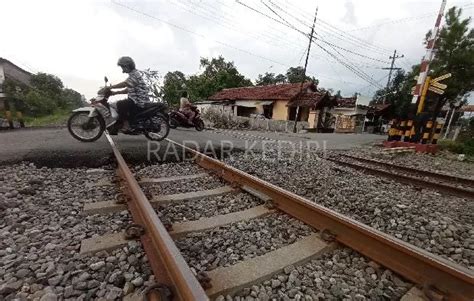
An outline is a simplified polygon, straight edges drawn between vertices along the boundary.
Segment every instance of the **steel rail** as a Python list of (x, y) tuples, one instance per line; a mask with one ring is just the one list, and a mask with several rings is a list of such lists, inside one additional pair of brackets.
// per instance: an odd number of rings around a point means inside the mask
[(341, 154), (342, 156), (368, 163), (375, 164), (386, 167), (392, 168), (396, 170), (413, 173), (421, 176), (430, 177), (445, 181), (468, 185), (471, 187), (474, 187), (474, 179), (465, 178), (441, 173), (418, 169), (410, 167), (405, 166), (397, 165), (390, 163), (372, 159), (364, 158), (347, 154)]
[(333, 234), (336, 240), (399, 274), (413, 282), (428, 287), (433, 287), (444, 294), (447, 300), (474, 300), (474, 272), (460, 265), (447, 260), (368, 226), (283, 189), (256, 177), (246, 173), (188, 147), (166, 138), (166, 141), (182, 148), (191, 155), (193, 160), (204, 168), (210, 170), (227, 181), (241, 185), (246, 185), (270, 197), (278, 209), (320, 230), (326, 230)]
[(474, 199), (474, 191), (460, 187), (450, 185), (437, 182), (432, 182), (419, 178), (395, 173), (384, 170), (379, 169), (344, 161), (339, 160), (334, 158), (325, 158), (328, 160), (336, 163), (342, 165), (356, 169), (362, 170), (370, 174), (375, 175), (382, 176), (390, 179), (394, 179), (400, 182), (407, 184), (414, 185), (442, 192), (463, 198)]
[(209, 300), (205, 292), (187, 264), (162, 223), (134, 177), (116, 146), (110, 135), (106, 134), (118, 164), (119, 173), (126, 184), (131, 201), (128, 201), (129, 208), (132, 214), (134, 221), (145, 229), (145, 235), (140, 236), (151, 266), (157, 280), (163, 282), (168, 285), (174, 294), (173, 300), (180, 300), (184, 301), (193, 300)]

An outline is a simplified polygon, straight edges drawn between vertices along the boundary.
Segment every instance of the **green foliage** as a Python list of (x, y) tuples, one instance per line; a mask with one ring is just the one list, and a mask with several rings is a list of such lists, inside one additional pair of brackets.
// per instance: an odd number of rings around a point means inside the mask
[(42, 116), (50, 114), (54, 112), (57, 107), (55, 101), (51, 101), (53, 100), (45, 94), (37, 90), (31, 89), (26, 95), (25, 99), (25, 103), (27, 107), (27, 113), (33, 116)]
[(58, 110), (53, 113), (48, 115), (37, 117), (26, 116), (24, 119), (26, 124), (29, 126), (35, 127), (44, 126), (50, 126), (54, 125), (55, 126), (66, 125), (68, 119), (70, 115), (70, 110)]
[(263, 75), (260, 74), (256, 80), (256, 85), (258, 86), (265, 85), (278, 84), (282, 84), (287, 82), (287, 79), (285, 75), (281, 74), (276, 75), (273, 73), (264, 72), (266, 73)]
[(60, 107), (63, 108), (77, 108), (84, 105), (81, 94), (74, 90), (73, 89), (65, 88), (61, 93), (61, 103)]
[(381, 104), (385, 102), (387, 104), (391, 104), (391, 113), (395, 116), (402, 118), (406, 118), (410, 111), (410, 106), (412, 97), (411, 92), (411, 88), (413, 85), (413, 80), (415, 72), (413, 72), (406, 74), (403, 70), (399, 70), (394, 76), (390, 83), (388, 88), (381, 89), (376, 92), (370, 105)]
[(463, 142), (447, 140), (443, 140), (439, 141), (440, 148), (457, 154), (463, 154), (471, 156), (474, 156), (474, 139), (472, 138)]
[(164, 82), (161, 88), (162, 97), (168, 104), (173, 105), (178, 104), (181, 95), (186, 89), (186, 81), (187, 81), (185, 76), (182, 72), (178, 71), (168, 72), (164, 77)]
[[(471, 18), (461, 19), (462, 9), (453, 7), (445, 14), (445, 24), (440, 31), (436, 44), (436, 54), (430, 66), (434, 77), (443, 75), (448, 72), (452, 74), (452, 77), (442, 82), (448, 85), (443, 98), (447, 100), (453, 100), (461, 98), (474, 89), (474, 29), (470, 28)], [(431, 36), (430, 31), (427, 35)]]
[(251, 81), (239, 73), (233, 62), (227, 62), (221, 55), (217, 58), (201, 58), (200, 62), (200, 66), (203, 70), (202, 74), (193, 75), (188, 78), (185, 77), (183, 73), (179, 71), (169, 72), (165, 75), (163, 86), (161, 88), (163, 98), (171, 104), (177, 103), (182, 91), (187, 90), (190, 98), (195, 100), (206, 99), (217, 92), (223, 89), (253, 85)]
[(448, 150), (454, 153), (465, 154), (470, 156), (474, 156), (474, 117), (463, 120), (465, 124), (463, 124), (462, 129), (458, 136), (457, 141), (445, 140), (440, 141), (440, 145), (442, 149)]
[(65, 88), (61, 80), (57, 77), (53, 75), (39, 72), (39, 73), (31, 76), (30, 82), (31, 86), (27, 86), (18, 82), (7, 80), (4, 84), (5, 91), (10, 102), (18, 110), (20, 110), (30, 116), (36, 117), (49, 115), (59, 110), (68, 110), (83, 105), (81, 94), (69, 88)]
[(57, 76), (40, 72), (31, 77), (31, 85), (36, 89), (40, 91), (45, 94), (51, 98), (58, 98), (61, 94), (62, 90), (64, 86), (61, 80)]
[[(287, 70), (286, 74), (287, 82), (292, 83), (297, 83), (301, 82), (303, 78), (304, 69), (301, 65), (296, 67), (291, 67)], [(307, 75), (304, 76), (305, 81), (313, 81), (316, 85), (320, 82), (314, 77), (311, 77)]]

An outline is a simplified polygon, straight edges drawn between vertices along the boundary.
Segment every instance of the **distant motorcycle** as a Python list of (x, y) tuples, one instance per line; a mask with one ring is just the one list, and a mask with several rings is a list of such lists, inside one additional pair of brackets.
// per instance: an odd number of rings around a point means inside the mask
[(202, 131), (204, 128), (204, 122), (201, 117), (199, 109), (198, 110), (196, 106), (191, 106), (191, 110), (195, 111), (195, 115), (193, 119), (193, 125), (189, 124), (188, 119), (184, 113), (178, 110), (174, 110), (169, 113), (169, 124), (170, 128), (174, 129), (178, 127), (190, 128), (194, 127), (197, 131)]
[[(90, 100), (91, 106), (79, 108), (74, 110), (68, 121), (67, 127), (71, 135), (76, 139), (83, 142), (93, 142), (100, 138), (104, 131), (108, 128), (114, 126), (118, 118), (117, 109), (114, 104), (109, 104), (108, 100), (111, 95), (111, 89), (107, 87), (108, 80), (105, 76), (105, 86), (98, 91), (98, 95)], [(137, 110), (132, 118), (134, 120), (130, 124), (131, 131), (127, 132), (128, 135), (133, 135), (144, 134), (149, 140), (160, 141), (167, 137), (170, 129), (168, 122), (168, 117), (167, 113), (168, 109), (167, 105), (162, 103), (147, 103), (145, 108), (137, 108)]]

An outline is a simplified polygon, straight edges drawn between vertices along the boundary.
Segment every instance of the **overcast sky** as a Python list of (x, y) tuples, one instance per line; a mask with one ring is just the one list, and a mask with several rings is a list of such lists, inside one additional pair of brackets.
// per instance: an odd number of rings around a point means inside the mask
[[(395, 49), (405, 57), (397, 60), (395, 66), (407, 69), (412, 65), (419, 62), (425, 51), (422, 43), (425, 34), (434, 24), (441, 0), (432, 1), (310, 0), (301, 1), (279, 0), (239, 0), (244, 4), (262, 13), (258, 13), (234, 0), (202, 0), (96, 1), (92, 0), (70, 1), (0, 0), (1, 16), (0, 56), (8, 59), (29, 71), (51, 73), (60, 77), (67, 86), (85, 94), (87, 98), (92, 97), (103, 82), (103, 76), (107, 75), (113, 84), (126, 78), (116, 65), (117, 58), (124, 55), (133, 56), (139, 69), (152, 68), (164, 75), (169, 71), (179, 70), (188, 75), (199, 73), (199, 57), (216, 57), (220, 55), (234, 62), (240, 72), (254, 81), (257, 76), (265, 72), (284, 73), (289, 66), (304, 65), (304, 55), (308, 42), (302, 34), (271, 19), (283, 18), (299, 30), (309, 33), (310, 29), (304, 24), (310, 24), (317, 5), (318, 9), (316, 28), (318, 47), (313, 44), (308, 65), (308, 74), (319, 78), (321, 87), (341, 90), (346, 97), (360, 91), (363, 99), (371, 98), (378, 85), (385, 86), (388, 72), (379, 68), (389, 66), (389, 57)], [(465, 17), (472, 16), (474, 11), (474, 1), (459, 0), (448, 1), (447, 8), (455, 5), (463, 7)], [(338, 61), (353, 65), (361, 77), (371, 77), (368, 81), (361, 78)]]

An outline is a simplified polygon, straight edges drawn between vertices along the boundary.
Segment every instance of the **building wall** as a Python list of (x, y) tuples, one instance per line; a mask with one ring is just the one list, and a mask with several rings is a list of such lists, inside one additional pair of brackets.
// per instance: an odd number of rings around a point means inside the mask
[(274, 101), (272, 119), (277, 120), (287, 120), (288, 118), (288, 110), (287, 103), (288, 105), (288, 100), (276, 100), (278, 101)]

